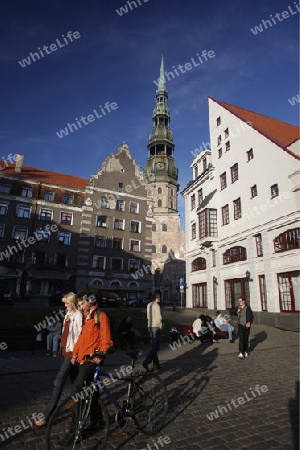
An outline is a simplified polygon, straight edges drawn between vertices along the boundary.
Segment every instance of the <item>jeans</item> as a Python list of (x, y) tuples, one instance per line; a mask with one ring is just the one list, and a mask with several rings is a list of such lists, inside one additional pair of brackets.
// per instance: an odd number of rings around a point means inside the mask
[(149, 327), (148, 329), (151, 337), (152, 343), (152, 347), (148, 354), (147, 355), (144, 361), (145, 364), (148, 365), (153, 361), (153, 365), (156, 367), (159, 367), (159, 362), (157, 352), (158, 352), (160, 348), (161, 334), (161, 328), (155, 327)]
[(51, 351), (56, 352), (58, 351), (59, 345), (61, 339), (61, 335), (54, 335), (50, 333), (47, 336), (47, 350)]
[(51, 398), (44, 413), (45, 419), (47, 423), (60, 398), (66, 380), (69, 374), (71, 382), (73, 382), (77, 375), (77, 366), (73, 366), (70, 361), (72, 359), (69, 357), (64, 357), (64, 359), (60, 369), (55, 379)]
[(246, 326), (238, 324), (239, 340), (239, 352), (243, 354), (246, 352), (248, 352), (248, 342), (250, 331), (250, 327), (247, 328)]
[(228, 332), (229, 340), (233, 340), (232, 339), (234, 328), (232, 325), (228, 324), (223, 324), (218, 327), (221, 331), (225, 331)]

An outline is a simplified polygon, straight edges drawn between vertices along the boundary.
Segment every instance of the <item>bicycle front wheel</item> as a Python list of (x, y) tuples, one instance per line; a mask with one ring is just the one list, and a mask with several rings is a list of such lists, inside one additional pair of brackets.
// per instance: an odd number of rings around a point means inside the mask
[(136, 426), (138, 430), (147, 435), (153, 435), (159, 431), (164, 425), (168, 410), (168, 398), (167, 391), (163, 382), (156, 374), (150, 373), (140, 374), (140, 378), (135, 383), (135, 384), (132, 396), (133, 418)]
[[(59, 404), (57, 408), (54, 412), (49, 422), (46, 432), (46, 450), (62, 450), (66, 448), (76, 449), (103, 450), (105, 448), (109, 432), (109, 418), (106, 406), (103, 404), (98, 391), (92, 401), (91, 397), (75, 402), (73, 398), (69, 397)], [(96, 410), (94, 402), (93, 414), (91, 410), (91, 401), (96, 402)]]

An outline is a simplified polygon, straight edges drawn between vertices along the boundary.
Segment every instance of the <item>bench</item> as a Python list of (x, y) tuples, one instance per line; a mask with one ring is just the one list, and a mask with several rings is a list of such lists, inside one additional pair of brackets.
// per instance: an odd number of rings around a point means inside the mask
[[(180, 324), (178, 327), (179, 331), (182, 336), (192, 336), (195, 338), (197, 338), (196, 334), (193, 332), (193, 328), (192, 324)], [(223, 338), (225, 339), (228, 338), (228, 334), (226, 331), (222, 331), (218, 330), (214, 336), (216, 336), (218, 339)]]

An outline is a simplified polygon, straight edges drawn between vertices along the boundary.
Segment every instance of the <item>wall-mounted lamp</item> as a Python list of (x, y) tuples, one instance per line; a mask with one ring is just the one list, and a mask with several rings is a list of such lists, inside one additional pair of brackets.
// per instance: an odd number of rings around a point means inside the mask
[(251, 275), (249, 271), (246, 271), (246, 281), (251, 282), (249, 281), (253, 281), (253, 279), (251, 279)]
[(213, 278), (213, 283), (218, 284), (217, 279), (214, 275)]

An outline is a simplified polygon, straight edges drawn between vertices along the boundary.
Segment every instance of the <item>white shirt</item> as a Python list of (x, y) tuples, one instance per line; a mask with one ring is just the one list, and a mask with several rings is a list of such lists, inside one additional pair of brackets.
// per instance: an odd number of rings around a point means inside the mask
[(162, 328), (162, 318), (160, 306), (158, 302), (154, 301), (147, 305), (147, 311), (148, 327), (152, 328), (153, 327)]

